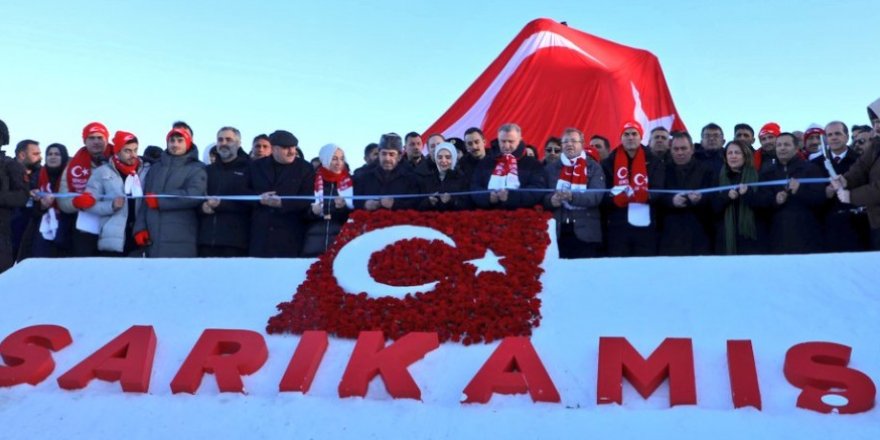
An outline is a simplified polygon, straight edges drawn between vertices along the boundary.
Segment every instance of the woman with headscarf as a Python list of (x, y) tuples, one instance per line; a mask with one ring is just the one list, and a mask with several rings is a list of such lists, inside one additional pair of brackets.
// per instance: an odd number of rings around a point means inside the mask
[(758, 254), (766, 252), (765, 240), (761, 240), (765, 232), (760, 221), (753, 208), (757, 188), (747, 186), (748, 184), (758, 182), (758, 175), (753, 165), (753, 151), (748, 145), (740, 141), (731, 141), (724, 147), (723, 165), (719, 175), (718, 186), (735, 186), (737, 187), (714, 194), (712, 201), (716, 219), (716, 252), (723, 255), (737, 255)]
[(322, 147), (319, 153), (320, 165), (315, 173), (314, 193), (315, 199), (307, 215), (309, 221), (303, 246), (302, 257), (316, 257), (320, 255), (332, 244), (354, 207), (352, 196), (354, 195), (353, 180), (349, 174), (344, 152), (338, 145), (330, 143)]
[(38, 177), (38, 189), (31, 192), (35, 209), (25, 232), (22, 244), (19, 251), (19, 261), (29, 257), (48, 258), (69, 256), (70, 252), (72, 232), (75, 221), (77, 215), (65, 213), (60, 210), (53, 194), (58, 193), (60, 188), (62, 174), (69, 161), (69, 154), (65, 145), (54, 143), (47, 147), (45, 157), (45, 166), (41, 167)]
[(419, 193), (427, 196), (419, 202), (419, 210), (433, 210), (442, 211), (466, 209), (469, 205), (469, 196), (452, 196), (450, 193), (465, 192), (469, 190), (469, 182), (465, 175), (456, 168), (458, 157), (458, 151), (452, 143), (444, 142), (435, 147), (433, 158), (435, 166), (431, 173), (420, 175), (418, 181)]

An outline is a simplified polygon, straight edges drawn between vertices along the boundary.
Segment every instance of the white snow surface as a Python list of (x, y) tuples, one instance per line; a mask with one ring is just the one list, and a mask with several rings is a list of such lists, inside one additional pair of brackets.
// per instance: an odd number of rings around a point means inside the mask
[[(820, 414), (794, 407), (799, 390), (785, 380), (782, 369), (786, 350), (801, 341), (829, 341), (853, 346), (851, 366), (880, 381), (880, 296), (877, 273), (880, 253), (781, 256), (560, 260), (550, 251), (544, 265), (542, 319), (531, 340), (561, 395), (562, 404), (533, 403), (528, 395), (494, 395), (488, 404), (461, 404), (462, 391), (498, 344), (467, 346), (447, 342), (408, 369), (422, 390), (422, 401), (391, 399), (379, 378), (374, 379), (365, 398), (338, 398), (337, 388), (355, 341), (333, 338), (308, 394), (278, 392), (279, 382), (300, 337), (267, 335), (264, 329), (278, 302), (289, 301), (314, 259), (97, 259), (29, 260), (0, 276), (0, 339), (27, 325), (58, 324), (70, 330), (74, 343), (53, 355), (57, 366), (48, 379), (39, 384), (0, 388), (0, 439), (78, 438), (449, 438), (712, 438), (880, 439), (880, 407), (859, 415)], [(601, 336), (624, 336), (646, 357), (666, 337), (693, 338), (698, 405), (669, 408), (666, 382), (646, 400), (625, 382), (623, 405), (596, 405), (598, 341)], [(201, 332), (207, 328), (246, 329), (262, 332), (269, 348), (269, 359), (259, 372), (244, 378), (247, 394), (220, 393), (212, 376), (207, 375), (196, 395), (171, 393), (169, 383)], [(84, 391), (65, 391), (58, 386), (56, 378), (135, 323), (154, 326), (158, 341), (150, 389), (146, 394), (124, 393), (118, 382), (93, 381)], [(763, 410), (732, 408), (726, 357), (727, 339), (752, 339), (763, 401)]]

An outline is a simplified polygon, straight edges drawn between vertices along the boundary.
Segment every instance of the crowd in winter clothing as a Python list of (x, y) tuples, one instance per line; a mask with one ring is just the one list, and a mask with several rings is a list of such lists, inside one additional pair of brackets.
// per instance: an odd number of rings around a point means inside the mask
[[(574, 127), (545, 142), (543, 152), (525, 142), (521, 128), (513, 123), (502, 125), (491, 138), (478, 127), (467, 129), (461, 139), (433, 135), (387, 133), (364, 149), (364, 166), (350, 172), (343, 147), (328, 143), (308, 162), (295, 135), (283, 129), (253, 138), (250, 155), (241, 146), (241, 132), (231, 126), (218, 129), (216, 144), (206, 150), (207, 165), (200, 160), (189, 125), (178, 121), (166, 135), (166, 147), (141, 149), (137, 135), (118, 130), (112, 138), (105, 125), (93, 121), (82, 130), (83, 146), (71, 155), (63, 144), (48, 145), (43, 163), (39, 144), (31, 139), (19, 142), (12, 157), (0, 156), (0, 272), (23, 258), (81, 256), (214, 257), (316, 257), (328, 248), (353, 210), (403, 210), (530, 209), (539, 206), (554, 213), (560, 255), (564, 258), (611, 256), (774, 254), (880, 250), (880, 99), (868, 106), (870, 125), (850, 127), (839, 120), (799, 132), (785, 132), (775, 123), (766, 123), (757, 133), (745, 123), (734, 126), (734, 140), (726, 142), (720, 125), (706, 124), (696, 144), (690, 134), (655, 126), (647, 133), (636, 120), (623, 124), (617, 148), (600, 135), (589, 139)], [(3, 145), (9, 142), (8, 130), (0, 120)]]

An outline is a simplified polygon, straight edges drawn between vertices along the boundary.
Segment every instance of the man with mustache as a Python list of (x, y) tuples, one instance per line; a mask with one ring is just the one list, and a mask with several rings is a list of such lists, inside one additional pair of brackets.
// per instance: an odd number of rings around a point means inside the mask
[[(248, 202), (219, 199), (215, 197), (210, 197), (200, 205), (200, 214), (198, 247), (199, 257), (236, 257), (248, 255), (251, 207)], [(250, 158), (241, 147), (241, 132), (234, 127), (226, 126), (218, 130), (215, 143), (218, 159), (206, 168), (207, 178), (207, 196), (228, 195), (243, 195), (249, 193), (250, 170)]]

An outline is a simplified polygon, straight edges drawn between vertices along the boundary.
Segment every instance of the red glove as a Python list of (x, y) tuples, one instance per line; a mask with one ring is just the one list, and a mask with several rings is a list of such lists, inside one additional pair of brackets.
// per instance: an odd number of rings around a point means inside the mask
[(134, 240), (136, 244), (140, 247), (149, 246), (151, 243), (150, 235), (148, 230), (143, 230), (134, 234)]
[(145, 202), (148, 208), (158, 210), (159, 206), (158, 198), (152, 193), (147, 193), (145, 196)]
[(92, 207), (96, 204), (96, 200), (89, 192), (85, 192), (78, 196), (73, 199), (72, 203), (75, 208), (79, 210), (83, 210), (88, 209)]

